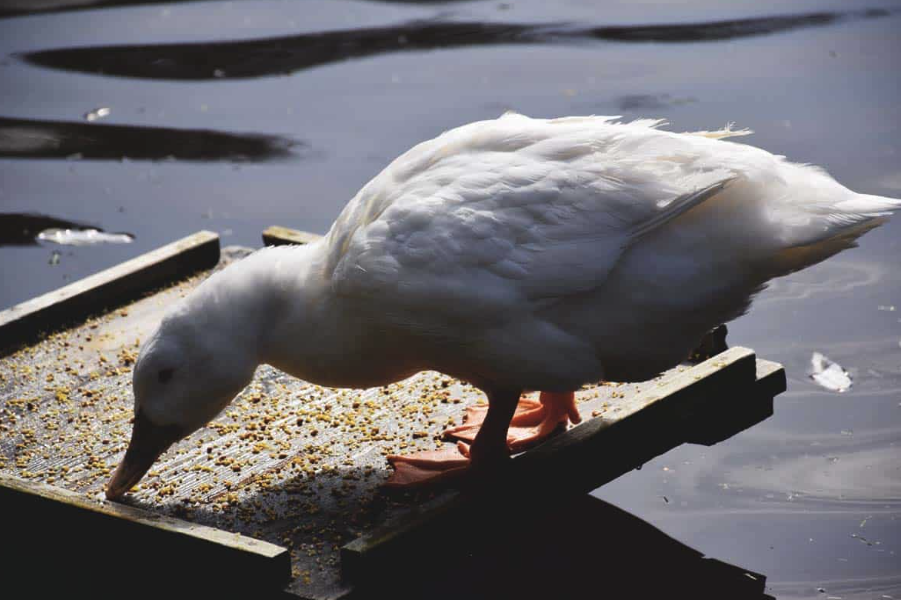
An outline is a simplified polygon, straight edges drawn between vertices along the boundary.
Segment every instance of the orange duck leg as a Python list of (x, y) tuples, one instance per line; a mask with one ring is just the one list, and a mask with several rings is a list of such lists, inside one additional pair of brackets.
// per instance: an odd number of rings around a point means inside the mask
[[(507, 460), (510, 452), (518, 452), (547, 438), (559, 427), (570, 422), (577, 423), (582, 420), (575, 405), (574, 392), (542, 392), (538, 401), (520, 397), (519, 393), (501, 393), (489, 394), (489, 404), (467, 408), (463, 425), (445, 430), (444, 436), (460, 440), (455, 447), (406, 455), (390, 455), (388, 459), (396, 471), (384, 485), (390, 488), (409, 488), (458, 481), (471, 471), (487, 471), (491, 466)], [(472, 448), (463, 442), (472, 442)]]
[[(511, 452), (518, 452), (547, 438), (561, 425), (565, 427), (569, 422), (579, 423), (581, 418), (575, 405), (574, 392), (541, 392), (538, 402), (525, 398), (520, 399), (506, 435), (507, 445)], [(470, 442), (474, 440), (480, 429), (485, 418), (487, 406), (476, 406), (467, 409), (463, 425), (449, 429), (444, 432), (445, 437)]]

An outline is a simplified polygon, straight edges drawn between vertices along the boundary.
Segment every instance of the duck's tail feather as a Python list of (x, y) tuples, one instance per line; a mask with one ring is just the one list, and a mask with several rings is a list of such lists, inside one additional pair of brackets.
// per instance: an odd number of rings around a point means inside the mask
[(820, 216), (826, 224), (814, 235), (810, 235), (780, 250), (776, 257), (775, 264), (779, 270), (788, 273), (801, 269), (826, 259), (844, 250), (857, 246), (857, 239), (867, 232), (885, 223), (894, 211), (901, 209), (901, 200), (878, 196), (861, 194), (855, 194), (851, 198), (832, 205), (827, 213)]
[(839, 224), (855, 224), (863, 220), (887, 217), (897, 210), (901, 208), (901, 200), (881, 196), (862, 194), (854, 194), (852, 197), (834, 205), (834, 211), (830, 214), (830, 218)]

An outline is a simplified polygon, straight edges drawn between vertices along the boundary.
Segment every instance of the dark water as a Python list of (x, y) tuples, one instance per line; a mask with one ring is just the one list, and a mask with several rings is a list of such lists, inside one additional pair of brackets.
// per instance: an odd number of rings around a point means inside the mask
[[(355, 191), (401, 151), (446, 129), (513, 109), (536, 117), (591, 113), (668, 118), (674, 130), (711, 129), (732, 121), (757, 133), (741, 140), (824, 168), (855, 191), (901, 197), (901, 3), (828, 1), (774, 2), (616, 2), (515, 0), (462, 2), (254, 1), (169, 3), (95, 2), (100, 7), (28, 13), (37, 3), (0, 0), (0, 89), (0, 307), (6, 307), (202, 228), (219, 231), (225, 244), (258, 245), (261, 229), (274, 223), (322, 233)], [(730, 340), (787, 365), (790, 390), (778, 398), (775, 417), (713, 448), (683, 446), (595, 493), (709, 556), (768, 576), (768, 592), (779, 598), (901, 598), (901, 244), (901, 218), (862, 239), (860, 247), (778, 282), (760, 296), (750, 314), (730, 325)], [(22, 231), (69, 224), (137, 235), (133, 244), (62, 248), (32, 243)], [(855, 386), (842, 395), (819, 388), (806, 377), (813, 351), (822, 352), (851, 371)], [(89, 122), (85, 115), (103, 106), (110, 114)], [(50, 265), (52, 250), (63, 250), (58, 264)]]

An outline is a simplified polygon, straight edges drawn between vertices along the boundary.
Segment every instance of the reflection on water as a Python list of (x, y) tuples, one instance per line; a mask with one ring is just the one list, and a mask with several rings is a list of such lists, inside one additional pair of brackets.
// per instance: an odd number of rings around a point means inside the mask
[(0, 0), (0, 17), (5, 17), (22, 15), (45, 12), (114, 6), (137, 4), (167, 3), (173, 0)]
[(97, 229), (92, 225), (65, 220), (45, 215), (29, 213), (0, 213), (0, 246), (9, 246), (14, 245), (19, 246), (38, 245), (37, 235), (42, 231), (49, 229)]
[[(729, 473), (728, 481), (724, 482), (740, 495), (760, 498), (767, 509), (772, 509), (774, 505), (791, 505), (791, 511), (820, 510), (856, 512), (863, 510), (871, 512), (898, 511), (901, 507), (901, 471), (898, 467), (898, 450), (894, 445), (901, 437), (901, 431), (858, 434), (848, 433), (833, 441), (819, 436), (802, 447), (795, 447), (793, 451), (781, 450), (777, 458), (771, 461), (762, 469), (746, 465)], [(783, 494), (773, 494), (770, 490), (785, 490)]]
[(901, 576), (888, 576), (867, 578), (823, 580), (796, 582), (784, 582), (772, 587), (772, 591), (779, 600), (804, 600), (812, 598), (851, 600), (893, 600), (897, 598), (897, 590), (901, 588)]
[(787, 277), (772, 280), (768, 285), (766, 293), (756, 300), (753, 306), (757, 307), (770, 303), (778, 303), (802, 301), (818, 295), (833, 295), (839, 293), (853, 293), (856, 288), (879, 285), (889, 274), (885, 265), (874, 263), (839, 260), (830, 260)]
[(0, 157), (37, 158), (118, 159), (174, 159), (196, 161), (233, 161), (252, 162), (286, 158), (298, 155), (295, 151), (303, 148), (303, 143), (283, 137), (258, 134), (236, 134), (215, 131), (116, 125), (105, 125), (58, 121), (43, 121), (0, 117)]
[[(750, 432), (754, 439), (739, 449), (725, 452), (721, 462), (714, 465), (704, 460), (675, 461), (671, 455), (655, 462), (667, 465), (669, 493), (673, 499), (692, 498), (680, 512), (699, 517), (717, 515), (725, 519), (737, 515), (758, 516), (761, 520), (767, 515), (837, 515), (882, 514), (890, 516), (901, 510), (901, 471), (897, 446), (901, 441), (901, 428), (864, 430), (850, 427), (833, 433), (786, 433), (760, 428)], [(889, 550), (901, 550), (893, 545)]]
[[(87, 9), (118, 6), (162, 4), (174, 4), (180, 2), (187, 2), (193, 0), (0, 0), (0, 18), (5, 17), (39, 13)], [(441, 4), (462, 0), (378, 0), (377, 1), (418, 3), (427, 4)]]
[(61, 245), (78, 246), (86, 246), (104, 244), (125, 244), (134, 242), (134, 235), (126, 233), (108, 233), (92, 228), (85, 229), (57, 228), (51, 228), (41, 231), (37, 236), (39, 241)]
[(692, 97), (677, 98), (665, 93), (663, 94), (635, 94), (622, 96), (619, 100), (618, 105), (620, 110), (628, 112), (635, 111), (659, 111), (670, 107), (693, 102), (698, 102), (698, 98)]
[[(589, 496), (556, 503), (524, 504), (513, 509), (508, 517), (494, 520), (490, 529), (496, 533), (491, 539), (475, 538), (467, 551), (445, 560), (439, 547), (424, 553), (416, 564), (405, 565), (404, 578), (393, 578), (389, 592), (380, 596), (375, 589), (364, 597), (421, 598), (492, 600), (499, 598), (517, 598), (523, 600), (557, 598), (687, 598), (709, 600), (773, 600), (766, 592), (766, 576), (743, 567), (726, 563), (683, 544), (646, 522), (610, 504)], [(441, 563), (442, 573), (419, 571), (437, 562)], [(417, 578), (413, 573), (429, 580), (407, 588), (401, 586)]]
[(588, 27), (566, 24), (535, 25), (417, 21), (389, 27), (343, 30), (255, 40), (218, 42), (100, 46), (56, 49), (27, 53), (20, 57), (33, 64), (65, 70), (152, 79), (195, 80), (247, 78), (289, 73), (344, 60), (392, 52), (488, 45), (572, 43), (594, 40), (613, 42), (688, 42), (724, 40), (765, 35), (802, 28), (830, 25), (844, 20), (885, 17), (891, 14), (887, 9), (873, 9), (847, 12), (828, 12), (720, 21), (639, 26)]

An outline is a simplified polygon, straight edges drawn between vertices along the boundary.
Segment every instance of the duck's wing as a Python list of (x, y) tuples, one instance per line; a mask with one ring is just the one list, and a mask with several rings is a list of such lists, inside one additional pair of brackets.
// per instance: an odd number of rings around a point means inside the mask
[(720, 192), (735, 173), (720, 169), (694, 170), (688, 162), (688, 154), (675, 152), (665, 142), (667, 134), (653, 129), (654, 121), (613, 126), (610, 118), (577, 118), (542, 121), (518, 116), (471, 124), (420, 145), (395, 161), (364, 188), (341, 215), (329, 233), (328, 269), (335, 292), (347, 296), (365, 296), (398, 307), (418, 307), (444, 314), (480, 311), (486, 314), (532, 307), (600, 286), (630, 244)]

